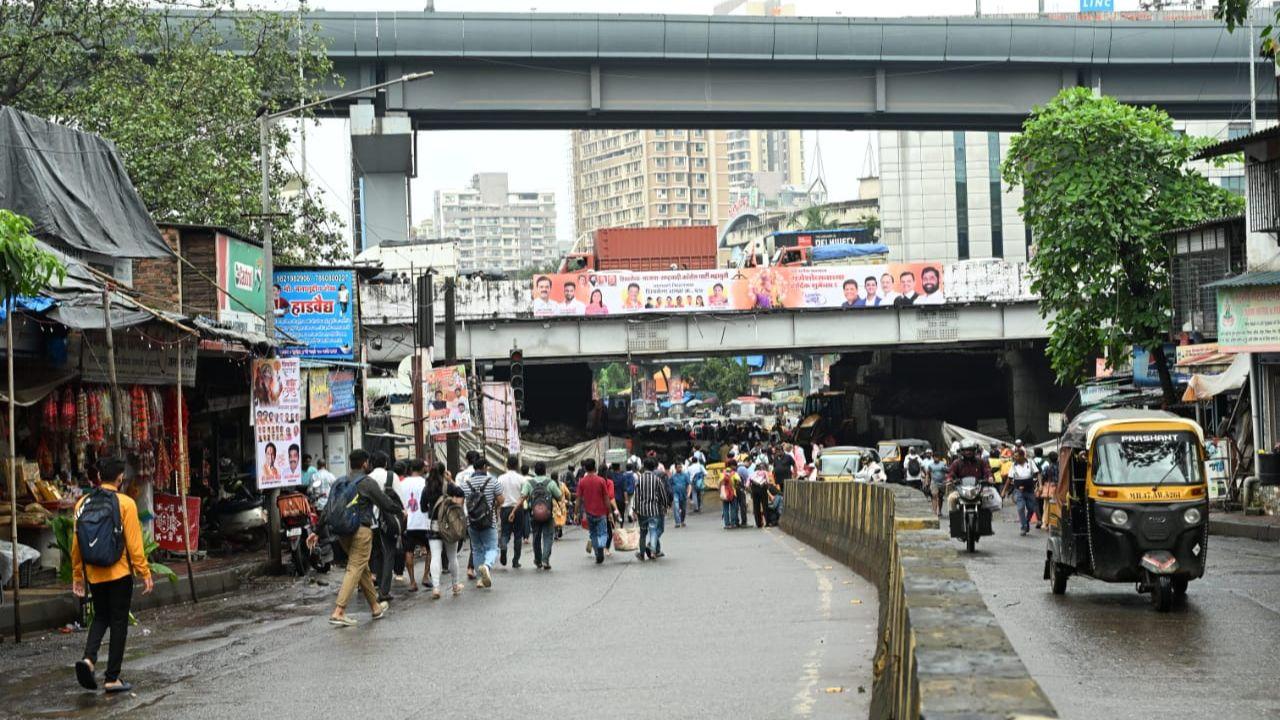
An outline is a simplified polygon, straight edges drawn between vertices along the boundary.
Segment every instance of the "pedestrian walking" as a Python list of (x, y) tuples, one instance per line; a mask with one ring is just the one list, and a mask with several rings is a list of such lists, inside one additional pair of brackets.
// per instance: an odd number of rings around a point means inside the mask
[(684, 469), (690, 478), (691, 485), (690, 494), (690, 506), (694, 514), (700, 514), (702, 510), (702, 494), (705, 490), (706, 470), (705, 463), (699, 462), (695, 456)]
[(722, 505), (722, 520), (724, 529), (731, 529), (737, 527), (737, 520), (735, 482), (738, 476), (736, 460), (730, 459), (727, 463), (722, 476), (719, 488), (719, 493)]
[(640, 543), (636, 556), (641, 561), (663, 557), (661, 546), (662, 521), (672, 502), (666, 478), (657, 471), (657, 460), (653, 457), (647, 457), (644, 461), (643, 470), (636, 484), (635, 499), (635, 511), (639, 522), (640, 534)]
[(734, 503), (736, 515), (736, 522), (735, 527), (747, 527), (747, 497), (751, 471), (750, 460), (739, 461), (734, 479)]
[(467, 532), (466, 512), (463, 506), (465, 495), (461, 488), (451, 481), (443, 463), (436, 463), (428, 477), (423, 491), (422, 504), (429, 514), (427, 534), (430, 555), (429, 562), (430, 578), (433, 600), (441, 597), (441, 575), (447, 558), (451, 556), (453, 580), (451, 589), (453, 596), (459, 595), (463, 588), (460, 577), (464, 563), (462, 548)]
[(686, 526), (688, 505), (691, 492), (691, 479), (683, 464), (677, 461), (674, 465), (674, 471), (670, 477), (670, 486), (672, 501), (673, 518), (674, 526), (678, 528)]
[(384, 514), (378, 506), (373, 507), (373, 528), (375, 532), (371, 566), (375, 573), (375, 583), (378, 589), (380, 601), (390, 602), (392, 582), (397, 573), (397, 566), (403, 562), (402, 550), (403, 546), (401, 518), (403, 511), (398, 494), (394, 490), (397, 480), (396, 474), (389, 467), (390, 459), (386, 452), (378, 451), (371, 455), (372, 469), (368, 476), (378, 484), (394, 506), (392, 510)]
[(632, 502), (637, 482), (636, 471), (640, 464), (628, 463), (624, 471), (617, 473), (614, 477), (614, 496), (617, 509), (624, 523), (633, 516)]
[(317, 513), (323, 513), (327, 503), (329, 494), (336, 478), (329, 470), (325, 459), (321, 458), (316, 461), (316, 471), (312, 477), (312, 481), (308, 488), (308, 493)]
[(1006, 498), (1012, 491), (1016, 503), (1020, 527), (1020, 534), (1025, 537), (1029, 532), (1030, 517), (1036, 510), (1037, 504), (1035, 489), (1040, 472), (1026, 456), (1025, 450), (1020, 447), (1013, 454), (1006, 476), (1006, 482), (1003, 494)]
[[(454, 482), (461, 488), (475, 472), (474, 465), (475, 461), (481, 457), (480, 453), (473, 450), (466, 453), (465, 460), (465, 466), (458, 471), (454, 478)], [(468, 553), (467, 579), (475, 581), (476, 577), (474, 566), (474, 553)], [(460, 540), (458, 543), (458, 550), (460, 553), (462, 546), (467, 540)], [(448, 559), (446, 556), (446, 563)]]
[(527, 478), (519, 471), (519, 459), (512, 454), (506, 461), (507, 470), (497, 478), (503, 501), (500, 517), (500, 535), (499, 542), (500, 552), (499, 563), (506, 567), (508, 559), (508, 544), (514, 541), (512, 556), (512, 569), (519, 569), (523, 542), (526, 535), (526, 514), (521, 493)]
[(389, 606), (388, 601), (380, 600), (372, 580), (369, 564), (374, 538), (373, 508), (377, 507), (384, 518), (398, 512), (396, 503), (388, 497), (379, 484), (368, 475), (370, 460), (369, 452), (358, 448), (348, 457), (350, 473), (335, 483), (331, 491), (325, 519), (331, 534), (337, 537), (348, 559), (343, 580), (334, 609), (329, 620), (332, 625), (346, 627), (357, 625), (356, 621), (347, 615), (346, 609), (358, 586), (369, 604), (374, 621), (384, 616)]
[(492, 568), (498, 557), (498, 519), (504, 500), (500, 483), (487, 473), (487, 461), (478, 454), (473, 463), (473, 473), (462, 486), (469, 526), (468, 531), (477, 580), (477, 588), (489, 588), (492, 584)]
[(926, 472), (925, 461), (919, 454), (918, 449), (912, 445), (903, 461), (903, 470), (906, 484), (927, 493), (929, 488), (925, 487), (925, 476)]
[(1041, 528), (1045, 523), (1045, 511), (1046, 501), (1053, 498), (1057, 490), (1059, 474), (1058, 454), (1054, 451), (1050, 451), (1046, 457), (1040, 477), (1040, 481), (1036, 489), (1038, 513), (1036, 528)]
[[(406, 513), (403, 550), (409, 592), (418, 592), (418, 586), (416, 582), (414, 552), (419, 547), (430, 553), (428, 532), (430, 525), (429, 508), (424, 499), (426, 480), (423, 475), (426, 465), (422, 459), (414, 459), (408, 465), (408, 475), (396, 484), (395, 490)], [(428, 574), (429, 558), (423, 570), (423, 583), (428, 590), (434, 588), (434, 582)]]
[(82, 658), (75, 663), (76, 680), (86, 689), (97, 689), (96, 666), (103, 637), (109, 632), (108, 660), (103, 687), (107, 694), (131, 691), (132, 685), (120, 678), (126, 645), (135, 575), (143, 580), (143, 595), (153, 590), (153, 580), (145, 553), (141, 525), (135, 500), (123, 493), (125, 464), (118, 459), (105, 458), (98, 463), (101, 484), (78, 501), (74, 509), (71, 553), (72, 589), (75, 596), (83, 598), (88, 591), (94, 611), (94, 618), (89, 628)]
[(756, 529), (764, 528), (766, 522), (765, 511), (768, 504), (768, 487), (772, 482), (767, 464), (761, 463), (756, 465), (750, 476), (750, 492), (752, 504), (752, 508)]
[(553, 480), (561, 490), (561, 497), (553, 504), (553, 514), (555, 529), (555, 540), (559, 540), (563, 538), (563, 530), (568, 521), (570, 501), (570, 493), (569, 489), (562, 480)]
[(610, 533), (609, 516), (619, 517), (614, 497), (606, 480), (596, 473), (596, 461), (589, 458), (582, 463), (585, 473), (578, 483), (577, 491), (579, 507), (589, 533), (591, 545), (597, 565), (603, 563), (605, 546)]
[(787, 452), (781, 447), (775, 447), (772, 466), (772, 478), (774, 483), (781, 489), (785, 489), (786, 482), (792, 479), (798, 467), (794, 458), (791, 454)]
[(560, 481), (562, 485), (567, 491), (565, 496), (566, 518), (566, 523), (577, 523), (578, 521), (576, 502), (576, 490), (579, 476), (575, 471), (575, 465), (571, 462), (560, 475)]
[(941, 451), (936, 457), (931, 450), (925, 452), (925, 468), (928, 478), (933, 511), (938, 517), (942, 517), (942, 501), (945, 496), (946, 480), (948, 466), (942, 457)]
[(555, 505), (564, 497), (559, 483), (547, 475), (546, 464), (540, 461), (535, 463), (532, 477), (523, 484), (520, 497), (521, 504), (527, 502), (532, 531), (532, 543), (536, 569), (551, 570), (550, 559), (555, 536)]

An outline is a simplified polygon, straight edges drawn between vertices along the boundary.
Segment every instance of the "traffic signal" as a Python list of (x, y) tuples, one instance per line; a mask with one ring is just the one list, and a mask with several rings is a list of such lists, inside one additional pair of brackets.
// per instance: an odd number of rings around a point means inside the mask
[(512, 391), (512, 395), (517, 413), (522, 413), (524, 408), (525, 391), (524, 378), (523, 351), (519, 349), (512, 349), (509, 356), (510, 368), (510, 383)]

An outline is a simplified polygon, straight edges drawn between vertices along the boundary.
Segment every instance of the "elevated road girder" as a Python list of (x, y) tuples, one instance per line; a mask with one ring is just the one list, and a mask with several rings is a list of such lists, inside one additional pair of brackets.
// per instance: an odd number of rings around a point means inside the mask
[[(711, 355), (740, 355), (780, 352), (843, 352), (894, 347), (906, 349), (958, 345), (994, 345), (1047, 338), (1047, 324), (1034, 302), (1003, 304), (976, 304), (919, 308), (887, 308), (857, 311), (826, 310), (754, 314), (678, 315), (660, 319), (624, 317), (488, 320), (460, 322), (457, 329), (458, 358), (485, 361), (505, 360), (513, 346), (523, 350), (526, 361), (607, 361), (641, 357), (687, 357)], [(394, 363), (411, 353), (413, 333), (407, 325), (367, 325), (364, 330), (373, 363)], [(437, 357), (443, 346), (443, 328), (437, 328)]]

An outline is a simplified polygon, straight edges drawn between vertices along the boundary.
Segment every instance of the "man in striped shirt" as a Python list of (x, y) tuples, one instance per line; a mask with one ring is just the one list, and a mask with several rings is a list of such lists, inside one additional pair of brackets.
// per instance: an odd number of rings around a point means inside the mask
[(660, 539), (665, 514), (672, 503), (671, 493), (666, 478), (656, 470), (657, 464), (656, 458), (650, 456), (644, 460), (642, 473), (636, 484), (634, 505), (640, 528), (640, 544), (637, 554), (639, 560), (662, 558)]

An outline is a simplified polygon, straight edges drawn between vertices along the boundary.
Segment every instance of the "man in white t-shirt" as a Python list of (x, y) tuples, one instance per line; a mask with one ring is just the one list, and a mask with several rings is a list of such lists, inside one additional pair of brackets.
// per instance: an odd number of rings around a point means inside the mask
[(525, 476), (519, 472), (519, 458), (513, 455), (508, 457), (506, 472), (498, 477), (499, 488), (503, 498), (499, 542), (500, 555), (498, 560), (503, 567), (507, 564), (508, 550), (508, 542), (514, 540), (514, 549), (512, 555), (512, 568), (519, 569), (523, 542), (525, 535), (525, 510), (519, 502), (522, 497), (522, 490), (526, 481)]
[[(425, 488), (425, 479), (423, 475), (426, 464), (420, 459), (413, 459), (409, 465), (409, 475), (392, 484), (407, 514), (404, 539), (405, 564), (410, 592), (416, 592), (418, 588), (415, 577), (414, 564), (414, 549), (419, 547), (429, 548), (427, 531), (430, 529), (429, 508), (422, 507), (422, 498)], [(428, 564), (424, 566), (424, 585), (431, 590), (428, 571), (429, 559)]]
[(336, 481), (336, 477), (328, 470), (326, 460), (322, 458), (316, 460), (316, 471), (312, 476), (311, 483), (308, 488), (308, 493), (318, 513), (322, 513), (326, 506), (331, 488)]

